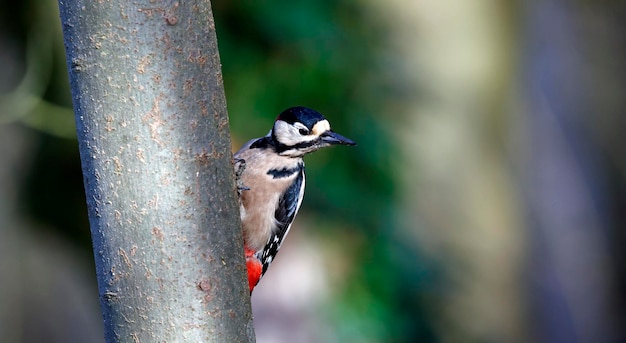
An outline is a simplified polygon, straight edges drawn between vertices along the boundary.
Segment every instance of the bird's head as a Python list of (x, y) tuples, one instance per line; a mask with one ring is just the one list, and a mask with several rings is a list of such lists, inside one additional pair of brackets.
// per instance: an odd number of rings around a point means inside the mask
[(278, 116), (270, 133), (270, 135), (278, 151), (281, 155), (294, 156), (294, 157), (301, 156), (327, 146), (336, 145), (356, 145), (355, 142), (331, 130), (330, 124), (326, 118), (316, 111), (305, 107), (293, 107), (284, 111)]

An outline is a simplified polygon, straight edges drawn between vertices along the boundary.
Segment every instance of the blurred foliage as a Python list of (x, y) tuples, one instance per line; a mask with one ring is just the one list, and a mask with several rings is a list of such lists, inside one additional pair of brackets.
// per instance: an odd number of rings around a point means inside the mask
[[(32, 164), (20, 196), (20, 210), (41, 224), (40, 228), (50, 229), (69, 238), (84, 248), (85, 252), (91, 254), (86, 208), (74, 124), (64, 52), (58, 17), (50, 15), (58, 12), (54, 1), (37, 1), (11, 2), (1, 2), (1, 41), (13, 48), (4, 50), (6, 54), (14, 54), (18, 56), (7, 56), (3, 69), (9, 74), (2, 84), (3, 91), (0, 95), (0, 124), (20, 123), (40, 133), (32, 136), (37, 144), (34, 154), (28, 158)], [(22, 65), (14, 63), (24, 61)]]
[(434, 287), (435, 275), (424, 259), (419, 257), (417, 246), (411, 246), (397, 232), (398, 223), (394, 214), (397, 182), (394, 178), (393, 161), (399, 159), (398, 151), (389, 135), (391, 128), (385, 123), (401, 120), (400, 114), (384, 112), (385, 105), (402, 98), (404, 92), (397, 85), (402, 78), (385, 70), (380, 62), (385, 57), (386, 23), (372, 16), (358, 2), (336, 1), (282, 1), (277, 2), (257, 1), (215, 1), (214, 9), (231, 124), (235, 137), (257, 137), (265, 134), (279, 112), (289, 106), (302, 105), (317, 109), (328, 117), (334, 129), (358, 142), (357, 149), (335, 149), (331, 152), (320, 152), (307, 157), (307, 189), (305, 209), (335, 220), (335, 225), (326, 226), (325, 234), (346, 238), (342, 243), (353, 248), (354, 268), (350, 276), (328, 305), (329, 321), (336, 331), (332, 336), (339, 341), (432, 341), (433, 332), (426, 318), (424, 295)]
[[(618, 1), (530, 1), (505, 4), (477, 0), (459, 3), (402, 1), (217, 1), (213, 2), (234, 146), (266, 134), (279, 112), (295, 104), (311, 107), (326, 115), (336, 131), (358, 142), (358, 147), (329, 149), (307, 157), (307, 193), (302, 218), (312, 218), (314, 232), (340, 260), (328, 274), (341, 276), (332, 281), (330, 299), (319, 307), (329, 331), (320, 334), (329, 342), (525, 341), (555, 341), (555, 337), (620, 337), (626, 268), (622, 256), (626, 165), (623, 158), (624, 62), (624, 4)], [(23, 145), (23, 164), (28, 166), (19, 197), (19, 210), (38, 230), (59, 235), (82, 249), (86, 261), (92, 264), (87, 216), (56, 2), (51, 0), (6, 1), (0, 2), (0, 128), (18, 127), (32, 142)]]
[[(216, 0), (214, 7), (234, 144), (238, 146), (248, 138), (265, 135), (279, 111), (291, 106), (302, 105), (314, 108), (329, 118), (335, 130), (357, 141), (359, 145), (357, 149), (335, 149), (308, 157), (308, 184), (305, 210), (323, 215), (332, 224), (319, 226), (322, 234), (343, 237), (348, 250), (354, 252), (352, 269), (343, 281), (324, 311), (329, 315), (328, 323), (337, 332), (328, 334), (329, 338), (340, 341), (411, 341), (414, 337), (432, 341), (433, 331), (425, 317), (423, 296), (432, 287), (435, 276), (417, 254), (418, 249), (398, 236), (393, 212), (396, 183), (391, 165), (398, 157), (386, 123), (400, 118), (392, 113), (383, 113), (383, 104), (403, 96), (397, 85), (399, 76), (385, 73), (380, 62), (385, 53), (386, 24), (369, 15), (359, 3), (342, 1), (283, 2), (254, 1), (233, 2)], [(81, 246), (86, 255), (91, 251), (77, 145), (74, 139), (73, 119), (58, 19), (49, 13), (56, 13), (54, 1), (5, 2), (0, 13), (4, 45), (8, 39), (16, 48), (10, 51), (19, 54), (15, 61), (25, 61), (24, 65), (12, 66), (12, 81), (2, 85), (0, 123), (18, 122), (35, 130), (37, 146), (32, 157), (32, 166), (20, 198), (21, 211), (34, 220)]]

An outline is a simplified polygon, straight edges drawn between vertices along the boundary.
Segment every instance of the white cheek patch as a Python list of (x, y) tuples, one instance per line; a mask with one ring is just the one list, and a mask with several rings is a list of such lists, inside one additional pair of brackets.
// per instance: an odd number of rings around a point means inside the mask
[(276, 121), (274, 128), (274, 133), (278, 141), (283, 144), (288, 145), (293, 145), (297, 143), (299, 134), (293, 127), (287, 123), (283, 121)]
[(291, 146), (302, 143), (313, 141), (319, 138), (320, 135), (330, 130), (330, 125), (327, 120), (323, 120), (316, 123), (313, 127), (310, 135), (303, 135), (298, 131), (301, 129), (309, 130), (301, 123), (297, 122), (292, 125), (280, 120), (274, 124), (273, 131), (278, 141), (284, 145)]
[(316, 136), (319, 136), (325, 132), (330, 130), (330, 125), (328, 121), (329, 120), (323, 120), (318, 122), (313, 126), (312, 130), (312, 134)]
[(292, 146), (300, 143), (314, 140), (317, 136), (302, 136), (299, 132), (298, 128), (283, 121), (276, 121), (274, 128), (274, 133), (278, 141), (283, 144), (288, 146)]

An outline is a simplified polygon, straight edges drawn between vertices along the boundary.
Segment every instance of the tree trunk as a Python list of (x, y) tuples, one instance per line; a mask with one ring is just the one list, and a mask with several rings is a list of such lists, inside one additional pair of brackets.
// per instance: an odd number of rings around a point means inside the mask
[(229, 128), (213, 18), (209, 0), (184, 1), (116, 0), (105, 1), (59, 0), (90, 222), (101, 304), (105, 322), (105, 337), (108, 342), (208, 342), (254, 342), (254, 334), (244, 265), (242, 236), (231, 161)]

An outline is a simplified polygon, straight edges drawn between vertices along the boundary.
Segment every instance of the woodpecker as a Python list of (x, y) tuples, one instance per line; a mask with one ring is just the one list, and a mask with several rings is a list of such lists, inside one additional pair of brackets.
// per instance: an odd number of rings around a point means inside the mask
[(278, 252), (283, 241), (291, 226), (303, 200), (305, 185), (305, 172), (303, 156), (324, 147), (335, 145), (357, 145), (354, 141), (332, 131), (328, 120), (317, 111), (304, 107), (292, 107), (279, 114), (267, 136), (250, 140), (233, 155), (236, 163), (238, 181), (240, 192), (240, 212), (243, 229), (245, 254), (250, 293), (265, 273)]

